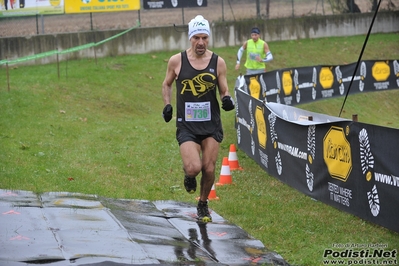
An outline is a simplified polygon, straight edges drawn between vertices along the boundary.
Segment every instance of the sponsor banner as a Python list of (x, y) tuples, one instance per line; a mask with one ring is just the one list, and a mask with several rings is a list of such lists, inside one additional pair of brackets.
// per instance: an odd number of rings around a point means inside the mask
[(64, 14), (64, 0), (4, 0), (0, 2), (0, 17), (26, 16), (40, 15), (57, 14)]
[(153, 9), (172, 8), (176, 8), (195, 7), (206, 7), (207, 5), (207, 0), (143, 0), (143, 8), (146, 9)]
[(111, 0), (113, 1), (107, 0), (82, 0), (76, 1), (70, 0), (66, 0), (65, 7), (65, 13), (83, 13), (106, 12), (114, 12), (134, 10), (140, 10), (140, 0)]
[(242, 90), (248, 92), (252, 97), (269, 102), (275, 102), (287, 105), (293, 105), (310, 102), (322, 99), (346, 95), (350, 86), (349, 94), (377, 91), (382, 90), (395, 89), (399, 87), (399, 60), (369, 60), (360, 62), (355, 75), (356, 63), (346, 65), (334, 66), (318, 66), (293, 68), (277, 70), (254, 75), (239, 76), (237, 82)]
[(236, 126), (238, 147), (259, 164), (269, 174), (309, 196), (334, 207), (390, 229), (399, 233), (399, 215), (397, 211), (399, 207), (399, 166), (397, 162), (399, 147), (399, 130), (360, 123), (344, 119), (306, 111), (290, 106), (277, 103), (266, 103), (237, 88), (235, 92), (236, 100)]

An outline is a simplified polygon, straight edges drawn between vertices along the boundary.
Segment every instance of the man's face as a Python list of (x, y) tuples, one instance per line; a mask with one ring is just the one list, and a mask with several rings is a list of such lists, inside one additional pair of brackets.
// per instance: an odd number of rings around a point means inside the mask
[(251, 37), (254, 42), (258, 41), (260, 35), (256, 33), (251, 33)]
[(191, 45), (193, 49), (197, 55), (202, 55), (206, 52), (208, 45), (209, 40), (209, 36), (206, 34), (197, 34), (190, 38)]

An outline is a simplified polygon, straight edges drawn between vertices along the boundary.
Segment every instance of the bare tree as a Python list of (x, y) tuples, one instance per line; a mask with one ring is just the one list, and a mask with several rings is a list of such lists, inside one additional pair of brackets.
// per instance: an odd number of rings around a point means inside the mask
[(256, 0), (256, 12), (257, 18), (260, 18), (260, 0)]
[(372, 4), (372, 6), (371, 10), (374, 11), (377, 9), (377, 0), (371, 0)]
[(337, 11), (337, 13), (360, 13), (361, 11), (357, 4), (356, 5), (355, 0), (329, 0), (329, 1), (334, 14), (334, 11)]
[(270, 18), (269, 17), (270, 7), (270, 0), (266, 0), (266, 19)]
[(360, 9), (357, 4), (356, 4), (354, 0), (346, 0), (346, 3), (349, 13), (361, 13)]
[[(394, 10), (396, 6), (395, 5), (392, 1), (393, 0), (387, 0), (388, 4), (387, 2), (387, 9), (390, 10)], [(370, 1), (372, 5), (371, 9), (372, 11), (376, 11), (378, 4), (378, 0), (370, 0)]]
[(388, 10), (395, 10), (395, 6), (396, 7), (394, 3), (393, 4), (392, 0), (388, 0)]

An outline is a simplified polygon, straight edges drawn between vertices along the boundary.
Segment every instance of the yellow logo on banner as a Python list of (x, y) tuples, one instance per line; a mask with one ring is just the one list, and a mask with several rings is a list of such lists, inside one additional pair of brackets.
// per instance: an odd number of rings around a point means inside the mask
[(375, 62), (372, 68), (372, 75), (376, 81), (383, 81), (387, 80), (390, 74), (390, 67), (387, 63), (383, 62)]
[(344, 182), (346, 182), (349, 175), (352, 169), (351, 147), (345, 135), (343, 128), (332, 126), (326, 134), (323, 140), (323, 155), (325, 163), (331, 176)]
[(262, 107), (258, 106), (257, 105), (255, 112), (255, 117), (257, 128), (259, 130), (257, 130), (259, 145), (264, 149), (266, 149), (267, 136), (266, 127), (266, 123), (264, 117), (264, 113)]
[(286, 96), (291, 95), (292, 93), (293, 88), (292, 83), (291, 71), (284, 71), (282, 75), (282, 78), (283, 90)]
[(249, 85), (250, 93), (253, 98), (259, 99), (260, 95), (260, 92), (261, 88), (260, 84), (257, 79), (257, 75), (256, 77), (250, 77), (250, 81)]
[(332, 70), (331, 71), (330, 67), (322, 67), (319, 74), (319, 79), (320, 83), (324, 89), (329, 89), (332, 87), (334, 80), (334, 78)]
[(61, 1), (59, 0), (50, 0), (50, 4), (53, 6), (59, 6)]

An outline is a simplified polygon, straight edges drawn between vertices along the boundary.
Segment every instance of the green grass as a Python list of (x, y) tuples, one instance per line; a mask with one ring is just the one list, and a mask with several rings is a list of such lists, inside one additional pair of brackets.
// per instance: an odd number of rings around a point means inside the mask
[[(13, 66), (10, 70), (10, 92), (5, 78), (0, 80), (0, 188), (26, 190), (37, 192), (56, 191), (76, 192), (114, 198), (157, 200), (173, 200), (195, 203), (195, 196), (186, 193), (182, 185), (183, 178), (181, 161), (175, 136), (174, 122), (166, 124), (161, 117), (163, 106), (161, 91), (161, 84), (165, 75), (167, 60), (174, 52), (157, 53), (98, 59), (97, 65), (94, 60), (60, 62), (60, 79), (55, 64), (36, 66)], [(238, 160), (245, 170), (232, 172), (234, 184), (217, 188), (218, 201), (212, 201), (209, 206), (226, 219), (246, 230), (249, 234), (262, 241), (266, 247), (277, 252), (292, 265), (322, 265), (323, 251), (337, 243), (351, 243), (358, 244), (381, 243), (393, 248), (399, 247), (399, 234), (314, 200), (270, 176), (242, 152), (237, 150)], [(275, 59), (269, 65), (269, 70), (297, 66), (309, 66), (321, 64), (343, 64), (356, 62), (364, 42), (365, 36), (313, 39), (269, 43)], [(399, 98), (399, 89), (383, 92), (355, 95), (348, 98), (342, 117), (350, 118), (353, 113), (359, 114), (359, 121), (379, 125), (399, 128), (399, 109), (395, 100)], [(399, 34), (375, 34), (370, 37), (363, 59), (399, 59)], [(233, 112), (222, 112), (225, 134), (225, 138), (221, 145), (217, 168), (220, 169), (222, 158), (228, 155), (230, 144), (236, 143)], [(299, 106), (312, 111), (338, 116), (344, 98), (337, 98)], [(231, 93), (238, 73), (234, 69), (237, 46), (213, 50), (226, 59), (228, 66), (228, 77)], [(0, 68), (0, 76), (6, 76), (6, 68)]]

